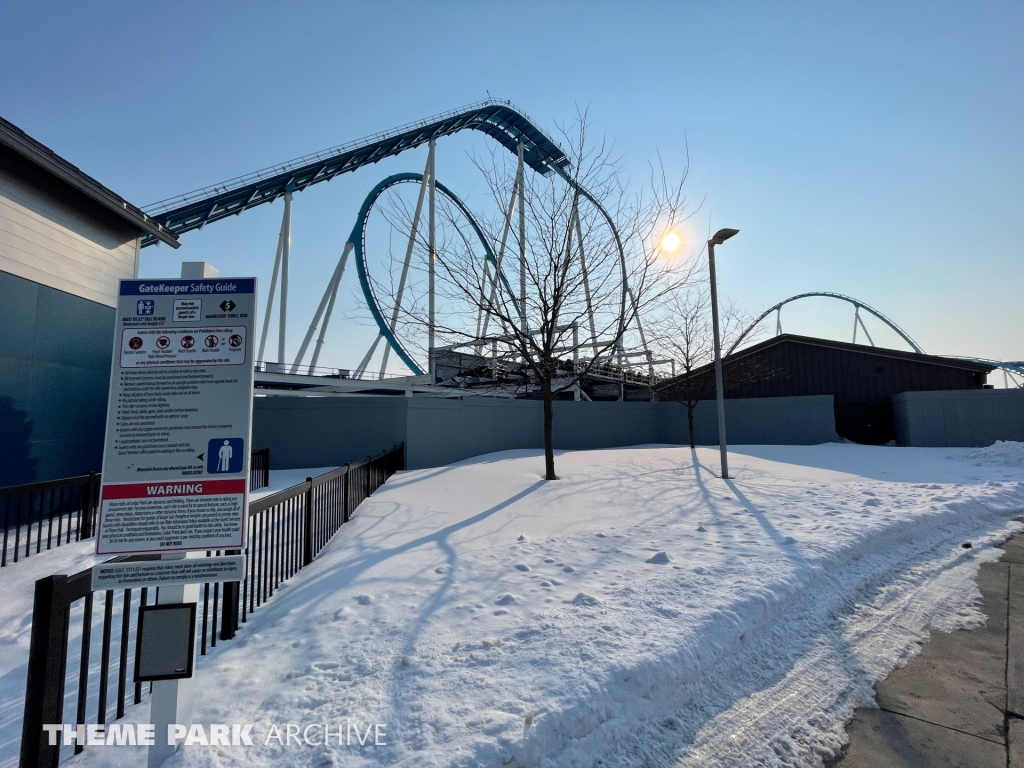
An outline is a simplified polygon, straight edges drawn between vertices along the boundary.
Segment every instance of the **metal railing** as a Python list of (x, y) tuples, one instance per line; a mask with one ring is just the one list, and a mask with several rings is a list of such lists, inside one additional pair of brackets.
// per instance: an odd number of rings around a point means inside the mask
[(3, 543), (0, 552), (0, 568), (42, 551), (90, 537), (94, 534), (95, 514), (99, 496), (100, 476), (95, 473), (88, 473), (76, 477), (4, 488), (0, 488), (0, 520), (3, 526)]
[[(90, 538), (94, 535), (101, 480), (100, 473), (87, 473), (80, 476), (4, 488), (0, 488), (0, 524), (2, 528), (2, 547), (0, 551), (0, 567), (5, 567), (29, 556), (61, 545)], [(269, 486), (270, 458), (269, 449), (251, 450), (250, 475), (250, 491)]]
[(258, 360), (255, 364), (255, 372), (267, 374), (284, 374), (337, 379), (367, 381), (374, 381), (386, 379), (409, 378), (413, 374), (391, 373), (386, 373), (382, 376), (375, 372), (319, 366), (313, 366), (306, 364), (296, 365), (292, 363), (284, 363)]
[[(150, 598), (149, 589), (104, 590), (99, 642), (94, 635), (97, 593), (92, 592), (92, 567), (71, 576), (53, 575), (36, 581), (19, 768), (56, 768), (60, 763), (61, 740), (50, 746), (43, 724), (64, 722), (64, 710), (75, 707), (77, 725), (102, 724), (124, 717), (128, 697), (129, 671), (133, 666), (139, 612)], [(272, 597), (279, 585), (308, 564), (349, 518), (353, 510), (404, 465), (404, 444), (393, 448), (250, 503), (245, 581), (200, 584), (201, 614), (197, 616), (197, 638), (201, 656), (220, 641), (230, 640), (252, 612)], [(145, 692), (141, 683), (133, 683), (132, 702), (139, 704)], [(156, 559), (156, 555), (117, 557), (110, 563)], [(238, 553), (238, 550), (207, 552), (207, 556)], [(65, 680), (71, 683), (74, 695), (65, 695)], [(76, 742), (74, 755), (85, 748)], [(118, 630), (117, 650), (112, 639)], [(152, 601), (160, 600), (157, 587)]]
[(266, 449), (252, 450), (251, 454), (249, 474), (249, 490), (252, 491), (268, 487), (270, 483), (270, 451), (267, 447)]

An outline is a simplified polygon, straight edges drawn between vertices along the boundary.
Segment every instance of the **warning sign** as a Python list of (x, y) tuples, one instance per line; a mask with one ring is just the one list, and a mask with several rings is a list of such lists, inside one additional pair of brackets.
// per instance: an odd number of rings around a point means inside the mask
[(206, 327), (161, 329), (123, 328), (120, 355), (121, 368), (196, 365), (243, 365), (246, 361), (245, 341), (248, 330), (243, 326), (226, 327)]
[(244, 546), (247, 499), (253, 379), (252, 344), (255, 304), (255, 279), (222, 279), (208, 280), (126, 280), (121, 283), (109, 396), (101, 498), (96, 544), (98, 554), (126, 554), (217, 549), (238, 549)]
[(197, 557), (190, 559), (134, 562), (112, 561), (95, 565), (92, 569), (92, 590), (96, 591), (154, 586), (167, 586), (185, 584), (241, 581), (245, 579), (245, 555), (216, 557)]
[(174, 551), (184, 549), (225, 549), (238, 548), (242, 545), (243, 513), (245, 508), (246, 482), (237, 480), (109, 485), (104, 484), (97, 538), (110, 552), (133, 552)]

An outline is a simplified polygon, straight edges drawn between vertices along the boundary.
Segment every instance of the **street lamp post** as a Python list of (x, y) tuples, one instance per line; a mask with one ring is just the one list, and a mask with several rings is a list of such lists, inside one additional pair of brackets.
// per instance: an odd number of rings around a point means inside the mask
[(729, 479), (727, 456), (727, 446), (724, 401), (724, 392), (720, 342), (720, 338), (714, 248), (739, 232), (735, 229), (723, 228), (718, 231), (708, 242), (710, 288), (713, 328), (714, 354), (717, 406), (718, 429), (721, 459), (721, 475), (723, 479)]

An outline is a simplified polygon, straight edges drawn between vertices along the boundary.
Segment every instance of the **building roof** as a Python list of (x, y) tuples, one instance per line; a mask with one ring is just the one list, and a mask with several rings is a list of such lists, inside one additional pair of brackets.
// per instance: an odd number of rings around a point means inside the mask
[[(831, 348), (875, 357), (892, 358), (930, 365), (937, 365), (987, 374), (994, 369), (993, 365), (977, 361), (951, 357), (945, 357), (832, 340), (791, 334), (781, 334), (761, 342), (739, 350), (723, 358), (724, 366), (736, 362), (775, 346), (786, 344), (793, 344)], [(713, 370), (713, 362), (692, 370), (689, 376), (697, 377)], [(668, 386), (687, 377), (686, 373), (661, 382), (658, 388)]]
[(148, 235), (175, 248), (180, 246), (177, 236), (130, 203), (94, 179), (10, 122), (0, 117), (0, 144), (23, 156), (28, 160), (120, 217)]

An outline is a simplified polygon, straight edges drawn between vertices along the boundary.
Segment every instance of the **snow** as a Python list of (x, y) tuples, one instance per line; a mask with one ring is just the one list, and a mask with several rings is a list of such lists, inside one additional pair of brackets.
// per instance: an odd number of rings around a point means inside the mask
[(282, 470), (270, 470), (269, 486), (250, 492), (250, 501), (255, 501), (271, 494), (294, 486), (304, 482), (310, 477), (314, 478), (332, 471), (338, 467), (326, 467)]
[[(974, 577), (979, 563), (1000, 555), (994, 547), (1023, 526), (1013, 519), (1024, 513), (1024, 469), (978, 456), (976, 451), (827, 444), (813, 447), (763, 446), (731, 448), (732, 481), (717, 479), (717, 450), (657, 446), (558, 454), (559, 481), (543, 481), (543, 457), (532, 449), (487, 455), (446, 467), (400, 473), (374, 494), (316, 559), (249, 620), (237, 637), (199, 660), (196, 723), (254, 723), (254, 747), (188, 746), (166, 766), (540, 765), (818, 766), (842, 746), (844, 723), (856, 707), (872, 703), (872, 683), (914, 656), (929, 630), (975, 626), (982, 621)], [(272, 725), (327, 723), (386, 723), (386, 746), (263, 745)], [(87, 748), (74, 764), (124, 766), (144, 764), (141, 748)], [(148, 722), (148, 705), (130, 707), (126, 722)], [(25, 619), (19, 608), (2, 607), (5, 628)], [(4, 698), (19, 662), (5, 655)], [(13, 707), (3, 706), (2, 737), (8, 742)], [(0, 572), (0, 582), (25, 590), (27, 580)]]
[[(17, 766), (21, 732), (21, 717), (23, 711), (35, 581), (54, 574), (75, 574), (110, 557), (95, 555), (95, 539), (91, 538), (78, 542), (71, 542), (36, 553), (0, 569), (0, 588), (4, 597), (0, 602), (0, 767)], [(335, 466), (288, 470), (271, 470), (269, 488), (254, 492), (249, 497), (253, 500), (333, 470)], [(81, 602), (72, 609), (69, 668), (77, 670), (81, 633)], [(98, 675), (99, 644), (101, 616), (97, 610), (94, 621), (91, 657), (94, 661), (92, 679)], [(112, 625), (120, 626), (121, 602), (116, 600)], [(67, 689), (66, 706), (74, 706), (74, 692)], [(96, 692), (91, 690), (90, 711), (94, 711)], [(133, 658), (134, 648), (129, 651), (129, 664)]]
[(979, 466), (989, 464), (1008, 466), (1020, 468), (1024, 467), (1024, 443), (1012, 441), (997, 441), (991, 446), (967, 453), (967, 458), (973, 461)]

